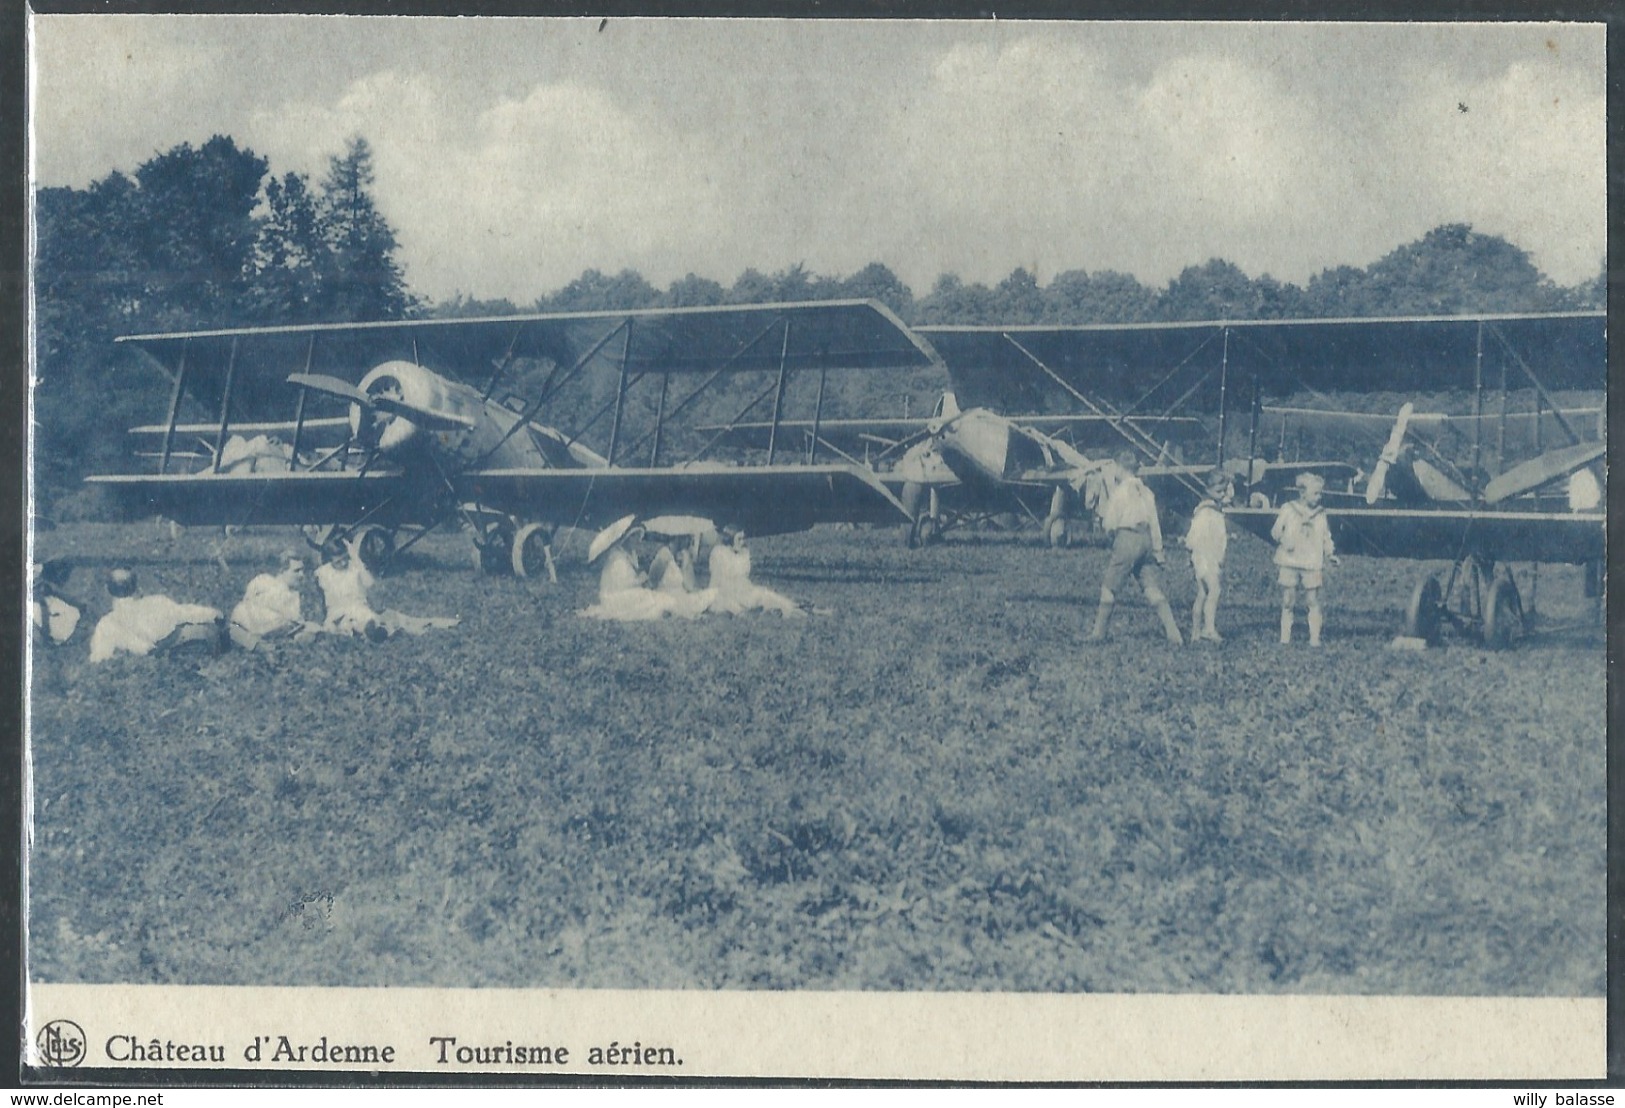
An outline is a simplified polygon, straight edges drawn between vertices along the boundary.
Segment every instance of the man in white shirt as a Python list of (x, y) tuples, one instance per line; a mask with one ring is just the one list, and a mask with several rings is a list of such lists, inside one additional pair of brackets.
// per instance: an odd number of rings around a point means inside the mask
[(196, 645), (213, 653), (221, 644), (220, 630), (224, 615), (217, 609), (202, 605), (179, 603), (164, 595), (139, 596), (136, 575), (128, 569), (115, 569), (108, 575), (107, 590), (114, 599), (111, 611), (98, 622), (91, 639), (89, 660), (94, 663), (105, 661), (121, 652), (137, 655), (166, 652), (184, 646)]
[(1162, 537), (1154, 493), (1138, 478), (1139, 460), (1135, 452), (1126, 450), (1119, 454), (1117, 461), (1124, 474), (1107, 499), (1101, 518), (1102, 526), (1112, 538), (1112, 550), (1103, 582), (1093, 628), (1085, 641), (1096, 642), (1104, 640), (1117, 595), (1131, 575), (1137, 578), (1147, 600), (1157, 612), (1167, 639), (1171, 644), (1182, 645), (1183, 641), (1163, 586), (1159, 567), (1166, 563)]
[(251, 580), (242, 599), (232, 611), (229, 630), (232, 641), (242, 649), (253, 650), (267, 642), (310, 638), (317, 630), (303, 619), (300, 587), (304, 579), (304, 562), (290, 553), (284, 553), (279, 573), (260, 574)]

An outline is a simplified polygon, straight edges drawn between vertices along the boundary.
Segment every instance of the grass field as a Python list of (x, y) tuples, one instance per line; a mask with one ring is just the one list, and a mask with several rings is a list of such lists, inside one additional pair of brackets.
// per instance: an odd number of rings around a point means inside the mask
[[(1329, 578), (1327, 646), (1279, 646), (1268, 550), (1245, 536), (1233, 540), (1218, 646), (1169, 649), (1137, 595), (1120, 605), (1109, 645), (1082, 643), (1106, 556), (1099, 548), (1047, 551), (1029, 535), (970, 534), (912, 553), (894, 532), (826, 530), (754, 541), (757, 580), (833, 612), (796, 622), (765, 615), (649, 625), (609, 625), (575, 617), (596, 591), (573, 538), (558, 586), (472, 575), (465, 539), (433, 536), (378, 586), (376, 600), (414, 614), (461, 614), (458, 629), (378, 644), (328, 639), (270, 654), (86, 664), (84, 640), (37, 656), (31, 697), (34, 791), (29, 928), (33, 980), (275, 984), (1601, 995), (1605, 983), (1605, 651), (1601, 627), (1588, 625), (1577, 569), (1541, 569), (1539, 608), (1557, 628), (1504, 655), (1458, 643), (1423, 655), (1384, 650), (1421, 565), (1349, 559)], [(106, 609), (101, 570), (132, 563), (149, 589), (226, 608), (288, 542), (287, 531), (239, 535), (217, 565), (208, 533), (82, 524), (40, 534), (41, 556), (73, 556), (88, 625)], [(1175, 564), (1171, 589), (1189, 603), (1189, 568)]]

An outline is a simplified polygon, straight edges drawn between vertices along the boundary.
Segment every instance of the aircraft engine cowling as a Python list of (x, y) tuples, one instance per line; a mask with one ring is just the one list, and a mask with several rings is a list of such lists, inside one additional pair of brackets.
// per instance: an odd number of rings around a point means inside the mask
[[(449, 381), (430, 370), (410, 362), (397, 360), (383, 363), (370, 370), (359, 382), (357, 389), (370, 397), (389, 398), (423, 411), (467, 416), (477, 420), (482, 406), (478, 396), (465, 386)], [(395, 454), (429, 443), (455, 454), (460, 453), (469, 434), (465, 431), (430, 431), (420, 426), (405, 414), (380, 410), (365, 413), (359, 405), (352, 405), (349, 415), (352, 433), (387, 454)]]

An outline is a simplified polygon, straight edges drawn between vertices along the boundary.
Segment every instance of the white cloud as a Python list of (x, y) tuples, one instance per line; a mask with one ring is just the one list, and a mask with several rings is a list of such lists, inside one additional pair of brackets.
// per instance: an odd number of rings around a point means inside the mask
[(623, 110), (604, 91), (571, 82), (535, 86), (525, 97), (463, 111), (430, 76), (385, 72), (354, 83), (333, 107), (294, 105), (255, 119), (257, 141), (319, 178), (326, 161), (351, 135), (364, 135), (375, 150), (376, 200), (401, 240), (403, 262), (417, 291), (436, 298), (459, 292), (527, 301), (566, 282), (588, 265), (609, 270), (632, 266), (658, 281), (681, 275), (682, 257), (717, 230), (713, 216), (722, 210), (702, 136), (670, 134)]
[(1602, 87), (1560, 70), (1543, 70), (1532, 64), (1516, 62), (1496, 77), (1472, 83), (1451, 82), (1442, 74), (1423, 78), (1392, 116), (1384, 138), (1403, 188), (1412, 193), (1412, 222), (1429, 226), (1446, 221), (1470, 222), (1481, 232), (1501, 235), (1530, 251), (1537, 265), (1559, 284), (1571, 284), (1596, 276), (1606, 240), (1605, 103)]
[(225, 132), (269, 158), (274, 172), (298, 169), (318, 178), (351, 135), (365, 135), (375, 150), (379, 206), (396, 227), (415, 290), (436, 298), (456, 291), (528, 301), (588, 268), (636, 268), (658, 286), (691, 270), (727, 283), (746, 266), (842, 274), (879, 259), (922, 294), (941, 271), (990, 282), (1029, 265), (1046, 281), (1063, 268), (1122, 269), (1153, 285), (1214, 255), (1295, 282), (1333, 264), (1363, 265), (1443, 222), (1466, 221), (1525, 247), (1554, 279), (1568, 283), (1594, 275), (1605, 242), (1603, 36), (1595, 28), (1319, 25), (909, 23), (625, 20), (598, 35), (595, 21), (38, 17), (37, 167), (43, 183), (81, 185), (175, 145)]

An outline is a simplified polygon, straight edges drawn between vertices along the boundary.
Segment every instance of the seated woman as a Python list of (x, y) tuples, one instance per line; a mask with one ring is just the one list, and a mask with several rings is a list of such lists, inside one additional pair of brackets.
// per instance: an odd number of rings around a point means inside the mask
[(71, 564), (63, 559), (56, 559), (44, 564), (31, 563), (31, 578), (30, 620), (35, 642), (40, 645), (58, 646), (67, 643), (72, 637), (81, 620), (83, 606), (60, 591), (71, 573)]
[(668, 545), (662, 545), (654, 556), (647, 577), (658, 591), (683, 594), (696, 592), (698, 586), (695, 578), (693, 552), (686, 546), (680, 554), (674, 555)]
[(333, 559), (318, 568), (314, 576), (323, 593), (327, 616), (322, 629), (330, 633), (363, 636), (376, 641), (398, 633), (418, 635), (430, 629), (455, 627), (460, 621), (458, 617), (413, 617), (392, 609), (379, 612), (372, 610), (368, 596), (375, 579), (364, 564), (359, 552), (359, 538), (351, 538)]
[(807, 615), (796, 602), (772, 590), (751, 582), (751, 554), (746, 544), (744, 531), (728, 528), (723, 531), (724, 542), (712, 549), (709, 561), (710, 585), (717, 594), (711, 610), (736, 614), (755, 609), (775, 611), (786, 617), (801, 617)]
[(646, 587), (647, 576), (640, 572), (631, 546), (643, 533), (634, 527), (635, 516), (627, 516), (606, 528), (596, 536), (589, 550), (589, 565), (603, 559), (599, 589), (599, 603), (580, 612), (583, 617), (628, 622), (660, 619), (666, 616), (693, 618), (708, 609), (717, 594), (715, 589), (688, 592), (681, 588), (681, 568), (666, 550), (671, 567), (663, 571), (663, 580), (675, 574), (673, 581), (678, 587), (654, 589)]

